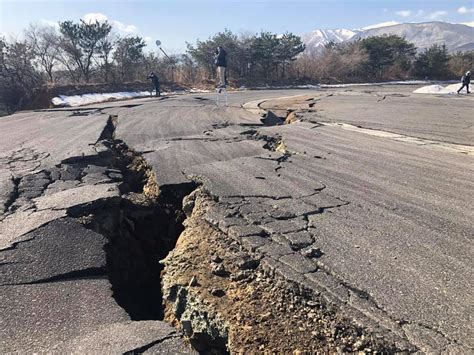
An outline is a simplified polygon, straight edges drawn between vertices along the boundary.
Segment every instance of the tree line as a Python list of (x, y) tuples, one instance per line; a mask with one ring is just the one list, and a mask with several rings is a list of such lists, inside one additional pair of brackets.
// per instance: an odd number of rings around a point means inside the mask
[(356, 41), (337, 44), (329, 43), (321, 52), (314, 54), (304, 54), (298, 58), (296, 68), (299, 76), (309, 79), (315, 78), (319, 81), (334, 82), (366, 82), (415, 79), (436, 80), (442, 80), (459, 79), (465, 72), (473, 67), (474, 61), (474, 51), (449, 54), (447, 46), (435, 44), (419, 52), (414, 45), (403, 38), (395, 35), (384, 35), (371, 37)]
[(289, 32), (279, 35), (265, 31), (259, 33), (235, 34), (228, 30), (218, 33), (203, 41), (198, 40), (194, 43), (187, 43), (186, 54), (159, 57), (156, 52), (144, 50), (147, 42), (140, 36), (121, 37), (115, 34), (111, 24), (106, 21), (87, 23), (82, 20), (78, 22), (68, 21), (60, 22), (58, 27), (31, 25), (24, 33), (23, 39), (9, 41), (0, 37), (0, 101), (7, 105), (10, 111), (16, 107), (21, 107), (21, 101), (32, 95), (32, 89), (44, 85), (56, 85), (98, 83), (118, 84), (132, 82), (144, 82), (150, 71), (157, 72), (162, 81), (178, 82), (187, 85), (212, 85), (215, 79), (214, 52), (217, 46), (225, 48), (228, 54), (228, 77), (232, 86), (332, 82), (351, 82), (396, 80), (416, 78), (429, 79), (457, 79), (463, 72), (473, 66), (474, 52), (449, 54), (446, 47), (435, 45), (419, 53), (414, 45), (403, 38), (394, 35), (373, 37), (357, 41), (338, 44), (330, 43), (322, 50), (315, 53), (306, 52), (300, 37)]

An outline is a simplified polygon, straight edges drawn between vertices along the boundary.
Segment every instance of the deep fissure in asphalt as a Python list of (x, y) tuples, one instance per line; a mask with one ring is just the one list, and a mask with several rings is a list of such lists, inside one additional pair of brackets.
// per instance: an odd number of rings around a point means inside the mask
[[(132, 320), (163, 320), (162, 298), (160, 276), (163, 267), (160, 262), (174, 247), (179, 236), (184, 228), (182, 223), (185, 218), (181, 204), (182, 198), (193, 190), (196, 186), (191, 183), (177, 188), (161, 191), (160, 196), (155, 200), (141, 200), (139, 195), (131, 195), (121, 200), (119, 205), (115, 206), (116, 210), (112, 215), (114, 229), (108, 236), (110, 242), (106, 245), (107, 269), (108, 276), (112, 286), (113, 296), (119, 305), (126, 310)], [(104, 219), (111, 218), (109, 213)]]
[[(188, 203), (183, 208), (183, 200), (199, 187), (198, 182), (192, 182), (158, 187), (155, 175), (152, 168), (142, 156), (132, 150), (122, 141), (115, 139), (115, 130), (118, 119), (115, 115), (110, 117), (97, 143), (100, 151), (108, 157), (107, 161), (116, 169), (120, 169), (123, 179), (120, 186), (121, 198), (106, 200), (104, 208), (96, 209), (86, 224), (107, 237), (110, 242), (105, 246), (107, 275), (112, 286), (113, 296), (116, 301), (129, 315), (132, 320), (164, 320), (163, 296), (161, 285), (161, 274), (165, 266), (160, 263), (176, 245), (178, 238), (184, 230), (183, 222), (192, 212), (195, 203)], [(190, 337), (190, 344), (201, 353), (227, 353), (227, 338), (214, 338), (212, 334), (198, 333)]]
[(163, 312), (160, 276), (163, 267), (160, 262), (174, 247), (179, 236), (184, 229), (183, 222), (186, 217), (182, 210), (182, 199), (199, 186), (194, 182), (158, 188), (153, 170), (141, 155), (128, 148), (126, 144), (120, 140), (115, 139), (115, 130), (118, 117), (111, 114), (95, 146), (100, 157), (93, 162), (81, 157), (67, 163), (77, 165), (97, 164), (121, 171), (123, 178), (119, 185), (121, 197), (108, 199), (92, 205), (70, 209), (67, 214), (78, 219), (86, 226), (107, 237), (109, 241), (105, 247), (107, 275), (112, 286), (113, 296), (116, 301), (129, 315), (132, 320), (163, 320)]

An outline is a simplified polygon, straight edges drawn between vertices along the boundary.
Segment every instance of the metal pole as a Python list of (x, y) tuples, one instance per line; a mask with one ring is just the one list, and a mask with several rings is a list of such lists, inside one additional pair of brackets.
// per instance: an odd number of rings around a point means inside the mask
[(159, 48), (168, 59), (170, 60), (171, 64), (171, 78), (172, 76), (171, 80), (174, 81), (175, 77), (174, 79), (174, 64), (172, 60), (167, 54), (160, 46)]
[(159, 48), (168, 59), (171, 60), (171, 59), (161, 47), (159, 47)]

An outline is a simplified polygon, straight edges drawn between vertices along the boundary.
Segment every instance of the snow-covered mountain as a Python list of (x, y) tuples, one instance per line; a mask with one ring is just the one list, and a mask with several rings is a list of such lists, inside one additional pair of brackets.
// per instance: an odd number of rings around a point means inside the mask
[(332, 41), (336, 43), (352, 40), (362, 39), (373, 36), (378, 36), (386, 34), (394, 34), (405, 38), (410, 42), (414, 43), (416, 47), (420, 50), (427, 48), (434, 44), (440, 45), (445, 44), (450, 52), (454, 52), (458, 50), (468, 50), (474, 46), (474, 28), (463, 24), (454, 24), (443, 22), (409, 23), (400, 24), (395, 22), (391, 22), (370, 26), (357, 30), (338, 29), (334, 30), (316, 30), (302, 36), (302, 40), (306, 45), (309, 52), (318, 51), (328, 43)]
[(355, 36), (360, 30), (337, 29), (333, 30), (329, 29), (328, 30), (320, 29), (304, 35), (302, 36), (302, 40), (305, 44), (308, 50), (313, 51), (317, 51), (322, 48), (330, 42), (339, 43), (349, 40)]

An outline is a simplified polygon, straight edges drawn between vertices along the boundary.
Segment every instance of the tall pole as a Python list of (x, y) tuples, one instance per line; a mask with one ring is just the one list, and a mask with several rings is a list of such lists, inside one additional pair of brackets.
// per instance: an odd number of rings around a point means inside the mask
[(161, 42), (160, 40), (156, 40), (156, 44), (163, 54), (170, 60), (171, 66), (172, 81), (174, 81), (174, 65), (172, 60), (167, 54), (161, 47)]
[(161, 47), (159, 47), (159, 48), (168, 59), (171, 60), (171, 59)]

